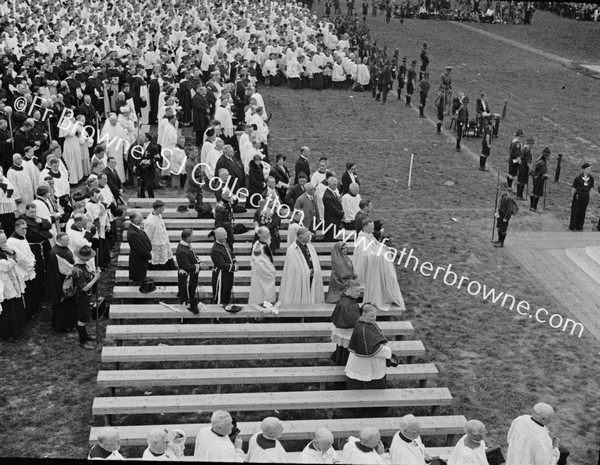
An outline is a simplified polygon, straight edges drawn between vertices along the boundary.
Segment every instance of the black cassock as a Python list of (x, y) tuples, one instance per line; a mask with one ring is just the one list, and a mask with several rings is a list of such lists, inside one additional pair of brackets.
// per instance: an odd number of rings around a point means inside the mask
[(190, 123), (192, 116), (192, 97), (191, 93), (192, 87), (192, 83), (187, 80), (182, 80), (180, 83), (179, 90), (177, 94), (177, 98), (179, 99), (179, 103), (182, 109), (182, 113), (183, 113), (181, 121), (182, 123), (186, 124)]
[(48, 277), (46, 286), (49, 301), (52, 307), (51, 325), (56, 330), (62, 330), (75, 327), (77, 323), (77, 314), (73, 297), (68, 298), (64, 297), (63, 290), (63, 285), (65, 276), (59, 272), (59, 256), (72, 265), (74, 264), (74, 258), (72, 253), (68, 247), (62, 247), (59, 245), (55, 245), (50, 252), (48, 260)]

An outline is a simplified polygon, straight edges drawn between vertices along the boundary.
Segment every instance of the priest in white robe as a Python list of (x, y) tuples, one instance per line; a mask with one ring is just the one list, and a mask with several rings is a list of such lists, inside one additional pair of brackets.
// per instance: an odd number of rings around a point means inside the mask
[(406, 309), (398, 283), (394, 260), (397, 253), (395, 249), (389, 248), (383, 243), (378, 242), (373, 235), (374, 225), (372, 220), (366, 218), (363, 222), (363, 229), (359, 234), (355, 244), (352, 260), (355, 271), (358, 276), (358, 280), (365, 287), (364, 296), (364, 301), (369, 302), (381, 310), (388, 311), (393, 308), (402, 311)]
[(177, 119), (175, 115), (170, 113), (165, 116), (166, 122), (163, 127), (162, 142), (159, 142), (162, 148), (161, 154), (164, 160), (161, 171), (161, 176), (169, 176), (171, 169), (171, 159), (176, 147), (178, 139)]
[(314, 434), (313, 439), (302, 451), (298, 458), (297, 463), (302, 464), (331, 464), (340, 462), (337, 452), (333, 448), (334, 437), (332, 433), (325, 428), (319, 428)]
[(454, 448), (448, 462), (448, 465), (489, 465), (486, 455), (486, 447), (484, 438), (487, 431), (484, 424), (477, 420), (469, 420), (465, 426), (465, 435), (458, 442)]
[(39, 178), (39, 184), (42, 184), (47, 176), (51, 176), (55, 181), (54, 185), (56, 197), (60, 198), (64, 196), (70, 196), (70, 191), (69, 178), (60, 168), (60, 161), (55, 157), (49, 155), (47, 159), (47, 167), (40, 172)]
[(117, 118), (117, 122), (121, 129), (126, 135), (126, 139), (130, 145), (134, 144), (138, 137), (139, 129), (137, 125), (137, 117), (129, 105), (125, 105), (120, 108), (120, 113)]
[(271, 239), (270, 230), (266, 227), (262, 226), (257, 228), (256, 233), (259, 239), (252, 245), (251, 268), (251, 277), (250, 292), (248, 302), (250, 305), (254, 304), (261, 305), (265, 302), (275, 303), (276, 297), (276, 290), (275, 286), (276, 270), (273, 260), (273, 255), (270, 248)]
[(152, 256), (150, 264), (156, 267), (166, 266), (170, 269), (175, 269), (173, 258), (173, 253), (168, 234), (162, 215), (165, 208), (165, 203), (161, 200), (155, 200), (153, 204), (153, 211), (147, 217), (144, 223), (144, 230), (150, 241), (152, 246), (151, 254)]
[[(69, 238), (68, 246), (72, 253), (78, 250), (84, 246), (92, 247), (92, 240), (94, 236), (92, 221), (83, 213), (74, 214), (72, 223), (69, 226), (69, 221), (67, 224), (66, 232)], [(92, 272), (96, 270), (95, 260), (91, 260), (86, 263)]]
[(30, 171), (23, 165), (23, 160), (20, 154), (17, 153), (13, 155), (13, 164), (9, 169), (6, 176), (16, 191), (12, 195), (16, 199), (21, 199), (22, 204), (26, 205), (32, 202), (35, 196), (37, 186), (33, 182)]
[(288, 463), (288, 459), (287, 454), (280, 441), (283, 431), (283, 427), (279, 419), (275, 417), (267, 417), (261, 423), (261, 432), (253, 435), (250, 439), (248, 445), (247, 462), (254, 463)]
[(380, 433), (378, 429), (374, 427), (365, 427), (360, 432), (360, 439), (353, 436), (349, 437), (347, 442), (343, 449), (341, 463), (345, 464), (368, 465), (383, 465), (388, 463), (383, 456), (384, 450), (380, 437)]
[(108, 119), (105, 123), (101, 132), (101, 136), (99, 140), (105, 142), (106, 146), (106, 152), (107, 158), (114, 157), (117, 162), (116, 170), (121, 182), (126, 182), (124, 155), (128, 150), (131, 143), (129, 135), (118, 122), (118, 116), (114, 113), (110, 113)]
[(242, 449), (242, 443), (241, 438), (237, 437), (234, 444), (229, 437), (233, 430), (233, 424), (231, 415), (227, 412), (223, 411), (215, 411), (211, 418), (211, 426), (207, 427), (201, 428), (197, 435), (195, 444), (194, 461), (201, 462), (215, 462), (219, 463), (228, 462), (233, 462), (240, 463), (244, 462), (245, 455)]
[(281, 282), (279, 299), (282, 303), (297, 304), (312, 304), (325, 302), (322, 274), (319, 258), (314, 247), (310, 244), (311, 234), (309, 230), (303, 227), (298, 230), (298, 239), (287, 250)]
[(523, 415), (513, 420), (507, 438), (508, 448), (506, 460), (506, 465), (521, 465), (525, 464), (540, 465), (556, 465), (560, 456), (557, 440), (552, 438), (547, 427), (554, 415), (554, 409), (549, 405), (545, 403), (538, 403), (533, 408), (531, 415)]
[(390, 456), (392, 464), (397, 465), (425, 465), (430, 459), (420, 438), (420, 424), (417, 418), (410, 414), (403, 417), (400, 422), (400, 430), (394, 436), (390, 448)]
[(51, 232), (53, 236), (49, 239), (51, 246), (54, 246), (57, 233), (59, 232), (58, 227), (58, 220), (62, 214), (55, 212), (48, 197), (50, 191), (48, 186), (41, 185), (36, 191), (37, 195), (32, 203), (36, 205), (37, 217), (48, 220), (52, 225)]

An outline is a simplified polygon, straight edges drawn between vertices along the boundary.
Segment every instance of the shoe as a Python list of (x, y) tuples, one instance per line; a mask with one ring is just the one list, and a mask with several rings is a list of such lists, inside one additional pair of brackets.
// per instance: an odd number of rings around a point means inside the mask
[(503, 247), (503, 243), (499, 242), (495, 243), (494, 242), (494, 247), (498, 248), (502, 248)]
[(96, 348), (93, 345), (88, 342), (84, 343), (81, 343), (79, 344), (81, 348), (88, 350), (93, 350)]
[(97, 340), (96, 336), (92, 335), (89, 335), (88, 333), (87, 337), (87, 341), (95, 341)]

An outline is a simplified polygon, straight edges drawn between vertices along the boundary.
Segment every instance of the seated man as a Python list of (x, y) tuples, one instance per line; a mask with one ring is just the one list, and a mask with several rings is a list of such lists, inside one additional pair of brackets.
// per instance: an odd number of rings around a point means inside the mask
[(360, 432), (360, 439), (350, 436), (343, 450), (341, 463), (348, 464), (385, 464), (386, 460), (382, 456), (384, 453), (384, 447), (381, 441), (380, 431), (374, 427), (365, 427)]
[(283, 427), (279, 419), (275, 417), (267, 417), (261, 423), (261, 433), (256, 433), (250, 438), (248, 446), (247, 462), (260, 463), (285, 463), (287, 460), (287, 455), (285, 450), (281, 444), (280, 440), (283, 431)]
[(194, 461), (207, 462), (244, 462), (245, 455), (242, 449), (242, 439), (237, 436), (233, 442), (230, 436), (233, 430), (233, 421), (231, 416), (228, 412), (222, 411), (215, 411), (211, 418), (211, 426), (202, 428), (198, 433), (195, 444)]
[(483, 439), (487, 432), (484, 424), (477, 420), (469, 420), (465, 426), (465, 435), (458, 442), (454, 448), (447, 465), (459, 465), (466, 463), (477, 465), (489, 465), (487, 460), (485, 443)]
[(390, 456), (392, 463), (407, 464), (424, 465), (432, 459), (426, 452), (419, 435), (420, 431), (420, 425), (418, 419), (412, 415), (409, 414), (401, 418), (400, 429), (394, 436), (390, 448)]
[(120, 446), (120, 438), (118, 430), (113, 427), (108, 427), (106, 428), (102, 428), (98, 433), (97, 440), (97, 444), (93, 446), (88, 455), (88, 460), (126, 460), (119, 452)]
[(166, 439), (168, 432), (165, 428), (153, 428), (148, 434), (148, 446), (142, 456), (142, 460), (147, 461), (164, 461), (169, 460), (165, 454), (167, 447)]
[(319, 428), (314, 434), (313, 439), (304, 449), (298, 458), (297, 464), (328, 464), (339, 463), (339, 458), (337, 453), (333, 447), (334, 437), (332, 433), (325, 428)]

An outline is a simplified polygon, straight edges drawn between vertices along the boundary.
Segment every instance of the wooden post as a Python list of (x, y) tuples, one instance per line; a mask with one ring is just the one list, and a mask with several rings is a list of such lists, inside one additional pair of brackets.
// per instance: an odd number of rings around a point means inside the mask
[(500, 119), (504, 120), (506, 119), (507, 105), (507, 100), (505, 100), (502, 112), (502, 118)]
[(435, 405), (431, 407), (431, 415), (433, 416), (437, 416), (439, 412), (439, 406), (437, 405)]
[(106, 426), (112, 426), (112, 420), (111, 415), (104, 415), (105, 425)]
[(560, 175), (561, 171), (561, 165), (563, 154), (558, 154), (558, 158), (555, 175), (554, 180), (554, 182), (559, 182)]
[(427, 385), (427, 378), (419, 380), (418, 388), (425, 388)]
[(411, 189), (412, 172), (414, 157), (414, 153), (411, 153), (411, 156), (409, 170), (408, 185), (408, 189)]

